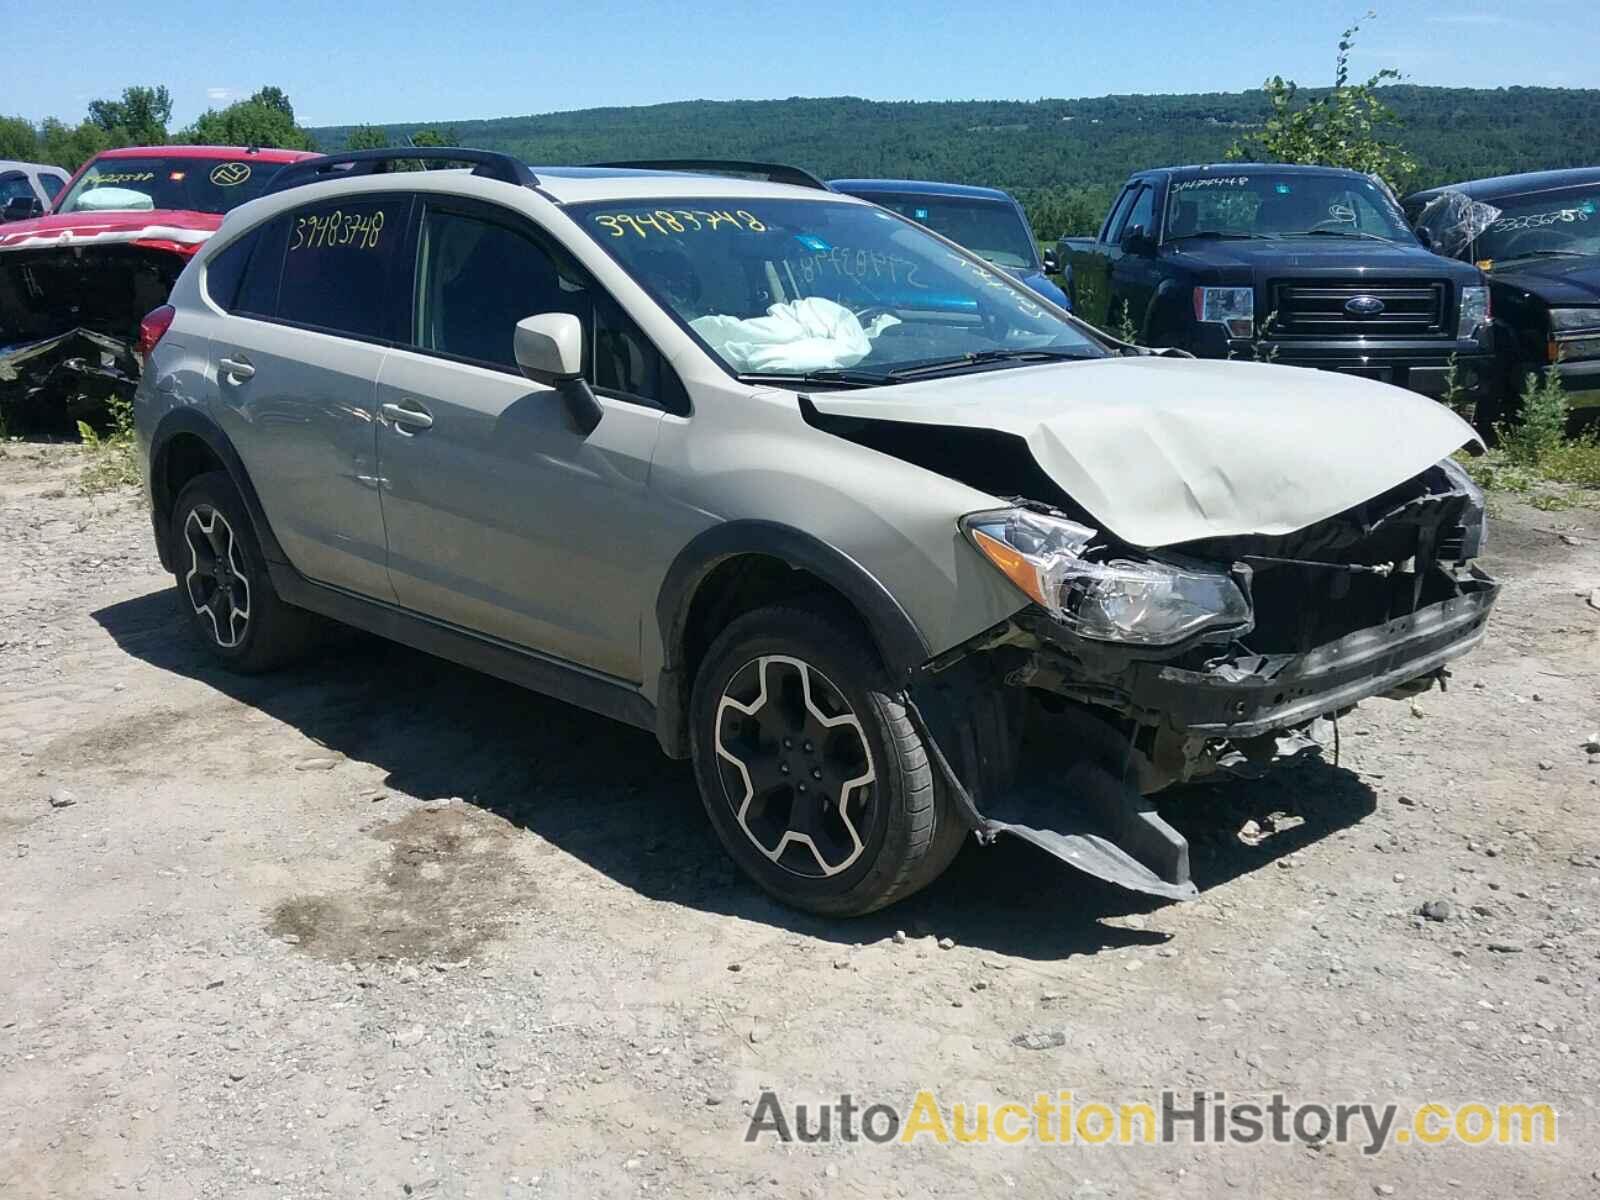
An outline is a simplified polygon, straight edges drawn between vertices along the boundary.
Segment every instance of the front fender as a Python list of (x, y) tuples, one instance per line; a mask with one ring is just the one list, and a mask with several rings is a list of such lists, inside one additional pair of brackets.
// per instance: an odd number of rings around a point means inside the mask
[(720, 523), (699, 533), (679, 552), (666, 573), (655, 604), (664, 658), (656, 693), (658, 739), (669, 754), (679, 758), (687, 754), (687, 700), (690, 683), (685, 648), (688, 621), (698, 588), (718, 565), (737, 556), (751, 554), (772, 558), (814, 575), (841, 594), (862, 617), (886, 667), (897, 678), (904, 678), (933, 655), (924, 635), (884, 583), (846, 553), (797, 528), (774, 521), (742, 519)]

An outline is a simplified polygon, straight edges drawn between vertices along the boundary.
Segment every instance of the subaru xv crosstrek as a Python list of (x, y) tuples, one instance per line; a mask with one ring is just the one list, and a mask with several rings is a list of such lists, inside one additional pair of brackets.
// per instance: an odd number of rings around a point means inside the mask
[(396, 151), (358, 151), (286, 167), (267, 195), (233, 211), (143, 325), (136, 421), (157, 545), (194, 632), (228, 667), (260, 672), (304, 651), (322, 618), (358, 626), (653, 731), (666, 755), (691, 759), (711, 825), (742, 870), (780, 900), (823, 914), (858, 915), (902, 898), (935, 878), (969, 837), (1019, 836), (1082, 870), (1159, 897), (1194, 896), (1187, 844), (1149, 798), (1171, 784), (1313, 753), (1328, 722), (1364, 698), (1422, 690), (1481, 638), (1498, 585), (1472, 564), (1483, 537), (1483, 499), (1450, 455), (1476, 435), (1444, 406), (1373, 381), (1263, 364), (1202, 361), (1120, 345), (1037, 297), (1006, 273), (897, 213), (823, 189), (694, 173), (529, 166), (488, 151), (403, 151), (473, 168), (392, 172)]

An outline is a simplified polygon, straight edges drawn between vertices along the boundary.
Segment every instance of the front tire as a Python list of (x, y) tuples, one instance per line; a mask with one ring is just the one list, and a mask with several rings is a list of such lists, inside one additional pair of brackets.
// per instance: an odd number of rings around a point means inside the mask
[(273, 588), (251, 522), (230, 478), (223, 472), (209, 472), (190, 481), (179, 494), (170, 524), (170, 547), (180, 609), (207, 652), (230, 669), (242, 673), (257, 673), (277, 668), (302, 654), (315, 632), (313, 615), (284, 603)]
[(827, 916), (860, 916), (900, 900), (935, 879), (960, 850), (966, 831), (933, 774), (925, 746), (896, 695), (874, 649), (853, 623), (831, 612), (769, 607), (738, 618), (713, 642), (697, 675), (691, 697), (692, 747), (697, 780), (710, 821), (731, 857), (753, 881), (784, 904)]

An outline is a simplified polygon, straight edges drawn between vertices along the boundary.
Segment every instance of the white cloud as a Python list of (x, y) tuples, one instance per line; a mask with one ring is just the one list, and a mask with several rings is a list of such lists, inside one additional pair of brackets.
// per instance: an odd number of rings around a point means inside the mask
[(207, 87), (206, 91), (207, 99), (214, 103), (226, 102), (236, 95), (235, 90), (227, 87)]

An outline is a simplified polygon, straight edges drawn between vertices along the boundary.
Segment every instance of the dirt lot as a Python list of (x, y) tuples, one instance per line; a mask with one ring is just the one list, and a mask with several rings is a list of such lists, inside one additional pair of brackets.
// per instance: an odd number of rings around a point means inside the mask
[[(1507, 582), (1487, 645), (1459, 666), (1449, 693), (1369, 705), (1341, 724), (1342, 762), (1174, 795), (1163, 810), (1194, 842), (1199, 901), (1163, 907), (1090, 883), (1021, 845), (968, 850), (945, 879), (914, 900), (863, 922), (826, 923), (779, 909), (735, 876), (707, 828), (687, 767), (660, 758), (650, 737), (412, 652), (352, 636), (301, 670), (245, 681), (211, 668), (181, 626), (137, 496), (80, 497), (78, 448), (11, 444), (0, 455), (0, 1196), (700, 1196), (1572, 1196), (1600, 1194), (1600, 1060), (1594, 1045), (1600, 975), (1600, 765), (1582, 747), (1600, 722), (1600, 529), (1594, 509), (1550, 514), (1507, 505), (1491, 527), (1488, 565)], [(1368, 1158), (1356, 1146), (915, 1146), (745, 1144), (743, 1134), (763, 1088), (790, 1104), (850, 1094), (905, 1109), (923, 1085), (948, 1103), (1071, 1091), (1082, 1101), (1155, 1100), (1162, 1088), (1224, 1090), (1234, 1099), (1551, 1102), (1562, 1117), (1555, 1147), (1400, 1146)], [(1451, 904), (1444, 921), (1417, 915), (1435, 899)]]

